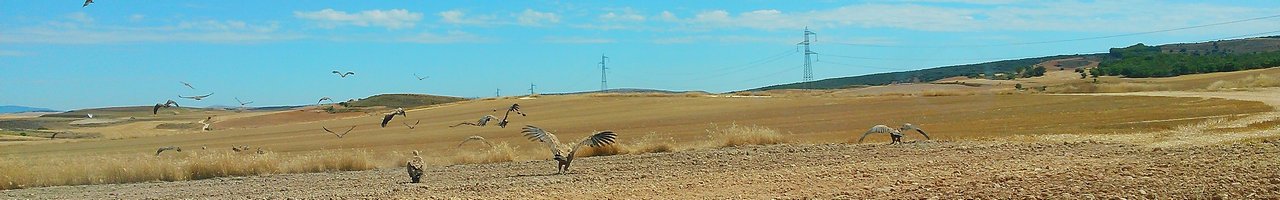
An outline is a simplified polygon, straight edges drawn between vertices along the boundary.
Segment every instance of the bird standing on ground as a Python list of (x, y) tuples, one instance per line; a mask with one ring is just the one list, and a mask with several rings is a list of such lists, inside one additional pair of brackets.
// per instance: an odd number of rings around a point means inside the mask
[(413, 155), (406, 164), (407, 172), (411, 179), (411, 183), (419, 183), (420, 179), (423, 174), (423, 169), (425, 168), (425, 164), (423, 160), (420, 156), (418, 151), (414, 149)]
[(168, 108), (172, 106), (175, 107), (180, 107), (176, 102), (172, 100), (168, 100), (168, 101), (162, 104), (155, 104), (155, 106), (153, 108), (153, 115), (158, 113), (158, 109), (162, 108), (160, 107), (167, 108)]
[(192, 99), (198, 101), (202, 100), (210, 96), (215, 93), (210, 93), (210, 94), (195, 96), (178, 96), (181, 98), (185, 98)]
[(340, 134), (330, 130), (326, 127), (322, 127), (323, 130), (327, 132), (333, 134), (339, 138), (341, 138), (352, 131), (356, 126), (352, 126), (350, 129)]
[(340, 76), (340, 78), (346, 78), (347, 76), (354, 75), (355, 73), (351, 71), (348, 71), (344, 73), (336, 70), (335, 70), (331, 72)]
[(390, 113), (384, 114), (384, 117), (381, 122), (381, 127), (386, 127), (387, 123), (397, 115), (406, 116), (406, 112), (401, 108), (397, 108), (395, 111)]
[(876, 133), (886, 133), (890, 134), (892, 140), (890, 144), (901, 144), (901, 139), (904, 135), (900, 132), (905, 131), (909, 131), (913, 130), (918, 132), (924, 136), (926, 140), (932, 139), (926, 133), (926, 132), (920, 129), (909, 123), (904, 123), (901, 128), (897, 129), (893, 129), (885, 125), (877, 125), (872, 127), (859, 138), (858, 143), (861, 143), (865, 137), (871, 134)]
[(492, 115), (486, 115), (477, 121), (473, 123), (471, 122), (465, 122), (450, 126), (451, 127), (455, 127), (463, 125), (468, 125), (480, 127), (486, 126), (487, 122), (488, 122), (497, 118)]
[(470, 136), (463, 140), (458, 146), (459, 147), (460, 147), (464, 144), (470, 141), (478, 141), (482, 142), (488, 146), (492, 146), (493, 145), (482, 137), (477, 135), (472, 135), (474, 136)]
[(537, 127), (531, 125), (527, 125), (522, 130), (523, 135), (536, 142), (541, 142), (548, 146), (558, 164), (557, 170), (559, 174), (567, 173), (570, 165), (573, 160), (576, 153), (583, 145), (594, 147), (598, 147), (614, 143), (617, 137), (616, 133), (609, 131), (602, 131), (591, 135), (569, 148), (568, 156), (563, 154), (562, 146), (557, 137), (553, 134)]
[(156, 156), (159, 156), (160, 154), (161, 153), (168, 150), (173, 150), (179, 152), (183, 151), (182, 150), (180, 147), (174, 146), (168, 146), (164, 147), (160, 147), (156, 152)]

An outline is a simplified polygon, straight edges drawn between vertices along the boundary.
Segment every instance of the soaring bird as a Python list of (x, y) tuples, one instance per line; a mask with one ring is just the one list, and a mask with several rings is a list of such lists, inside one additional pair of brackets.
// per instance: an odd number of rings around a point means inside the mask
[(491, 146), (493, 145), (489, 142), (485, 140), (486, 139), (482, 137), (477, 135), (472, 135), (474, 136), (470, 136), (463, 140), (458, 146), (459, 147), (460, 147), (464, 144), (470, 141), (479, 141), (489, 146)]
[(406, 112), (401, 108), (397, 108), (395, 111), (390, 113), (384, 114), (384, 117), (381, 122), (381, 127), (385, 128), (388, 122), (396, 115), (406, 116)]
[(168, 100), (168, 101), (162, 104), (155, 104), (155, 106), (153, 108), (153, 115), (158, 113), (158, 109), (162, 108), (160, 107), (168, 108), (172, 106), (173, 107), (180, 107), (176, 102), (172, 100)]
[(85, 7), (86, 7), (91, 4), (94, 3), (93, 0), (85, 0), (84, 5), (83, 3), (82, 8)]
[(249, 101), (247, 102), (239, 100), (238, 97), (235, 97), (235, 99), (242, 107), (248, 104), (252, 104), (253, 102), (254, 101)]
[(189, 87), (189, 88), (194, 90), (195, 88), (190, 84), (186, 82), (180, 81), (179, 82), (187, 87)]
[(181, 98), (185, 98), (192, 99), (197, 101), (201, 100), (210, 96), (215, 93), (211, 93), (209, 94), (197, 96), (188, 96), (190, 97), (184, 96), (178, 96)]
[(417, 120), (413, 125), (410, 125), (405, 122), (401, 122), (410, 129), (415, 129), (418, 124), (420, 124), (421, 120)]
[(212, 129), (210, 128), (212, 121), (212, 116), (211, 116), (206, 119), (198, 122), (198, 123), (203, 124), (203, 127), (200, 129), (204, 131), (209, 131)]
[(327, 132), (333, 134), (339, 138), (341, 138), (352, 131), (356, 126), (352, 126), (352, 127), (340, 134), (330, 130), (325, 127), (321, 127)]
[(160, 154), (161, 153), (168, 150), (173, 150), (179, 152), (183, 151), (182, 150), (180, 147), (174, 146), (168, 146), (164, 147), (160, 147), (156, 152), (156, 156), (159, 156)]
[(326, 96), (327, 97), (323, 97), (318, 100), (317, 105), (318, 105), (322, 102), (327, 100), (328, 101), (332, 102), (331, 98)]
[(406, 164), (407, 172), (411, 179), (412, 183), (419, 183), (420, 179), (423, 174), (423, 169), (425, 168), (425, 164), (423, 160), (419, 155), (419, 151), (413, 150), (413, 155)]
[(415, 73), (414, 75), (417, 79), (421, 81), (422, 80), (427, 79), (425, 78), (429, 78), (429, 76), (423, 77), (424, 76), (420, 76)]
[(346, 78), (347, 76), (354, 75), (355, 73), (351, 71), (348, 71), (344, 73), (336, 70), (335, 70), (331, 73), (337, 74), (342, 78)]
[(519, 110), (520, 106), (518, 104), (514, 104), (509, 107), (503, 118), (498, 124), (501, 128), (505, 128), (509, 121), (507, 120), (510, 115), (509, 114), (514, 111), (522, 116), (527, 116)]
[(477, 121), (473, 123), (471, 122), (465, 122), (450, 126), (451, 127), (455, 127), (463, 125), (468, 125), (481, 127), (486, 126), (489, 121), (496, 119), (497, 118), (492, 115), (486, 115)]
[(585, 138), (570, 148), (567, 156), (563, 154), (561, 145), (557, 137), (553, 134), (531, 125), (527, 125), (522, 130), (523, 135), (536, 142), (541, 142), (547, 145), (554, 156), (553, 159), (558, 161), (558, 173), (563, 174), (567, 172), (576, 152), (584, 145), (594, 147), (598, 147), (611, 144), (616, 140), (617, 136), (613, 131), (604, 131), (593, 134)]
[(902, 131), (909, 131), (913, 130), (918, 132), (924, 136), (926, 140), (931, 139), (926, 132), (920, 129), (909, 123), (904, 123), (901, 128), (897, 129), (893, 129), (885, 125), (878, 125), (874, 126), (865, 133), (859, 138), (858, 143), (861, 143), (865, 137), (873, 133), (886, 133), (890, 134), (892, 140), (890, 144), (900, 144), (903, 136)]

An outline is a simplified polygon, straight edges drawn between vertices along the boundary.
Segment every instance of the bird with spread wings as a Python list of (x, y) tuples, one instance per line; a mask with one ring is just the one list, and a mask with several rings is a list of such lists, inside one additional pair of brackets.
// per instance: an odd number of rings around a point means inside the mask
[(451, 128), (463, 125), (468, 125), (480, 127), (486, 126), (488, 122), (493, 120), (497, 118), (496, 117), (492, 115), (487, 115), (474, 122), (464, 122), (454, 125), (450, 126)]
[(348, 76), (350, 76), (356, 74), (352, 71), (348, 71), (344, 73), (337, 70), (335, 70), (331, 72), (340, 76), (340, 78), (345, 78)]
[[(566, 149), (561, 144), (555, 135), (540, 128), (531, 125), (527, 125), (522, 130), (523, 135), (533, 141), (542, 143), (547, 145), (553, 156), (553, 159), (558, 162), (557, 173), (562, 174), (567, 173), (570, 165), (573, 160), (576, 153), (582, 146), (598, 147), (608, 145), (614, 143), (617, 138), (617, 134), (611, 131), (602, 131), (591, 135), (578, 142), (571, 147)], [(568, 150), (567, 155), (565, 154), (564, 150)]]
[(323, 130), (336, 136), (339, 138), (343, 138), (346, 134), (350, 133), (356, 126), (352, 126), (352, 127), (340, 134), (331, 130), (327, 129), (327, 127), (322, 127)]
[(924, 136), (926, 140), (931, 139), (928, 134), (924, 131), (909, 123), (904, 123), (901, 128), (897, 129), (893, 129), (885, 125), (878, 125), (874, 126), (866, 132), (859, 138), (858, 143), (860, 143), (869, 135), (875, 133), (888, 133), (891, 137), (892, 140), (890, 144), (901, 144), (901, 139), (904, 135), (901, 133), (904, 131), (910, 131), (914, 130)]
[(153, 108), (153, 115), (158, 113), (158, 109), (162, 108), (176, 107), (180, 107), (176, 102), (172, 100), (168, 100), (168, 101), (164, 103), (160, 103), (156, 104), (155, 105)]
[(406, 116), (406, 112), (401, 108), (397, 108), (396, 110), (390, 113), (384, 114), (384, 117), (381, 122), (381, 127), (385, 128), (389, 121), (393, 119), (395, 115), (397, 115)]
[(178, 96), (181, 98), (193, 99), (194, 100), (199, 101), (210, 96), (215, 93), (210, 93), (210, 94), (195, 96)]
[(509, 123), (508, 118), (513, 111), (522, 116), (527, 116), (527, 115), (521, 112), (519, 104), (512, 104), (504, 115), (504, 116), (501, 121), (500, 120), (498, 124), (501, 128), (505, 128), (505, 126)]

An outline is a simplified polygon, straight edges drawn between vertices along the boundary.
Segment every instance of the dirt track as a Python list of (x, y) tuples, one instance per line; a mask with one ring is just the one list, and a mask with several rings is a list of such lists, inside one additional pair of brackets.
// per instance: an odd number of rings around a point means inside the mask
[(532, 198), (648, 198), (671, 197), (707, 198), (959, 198), (1167, 198), (1280, 198), (1280, 147), (1280, 143), (1272, 141), (1245, 145), (1153, 149), (1130, 145), (1097, 143), (1011, 144), (992, 142), (956, 142), (922, 143), (893, 146), (879, 144), (859, 145), (787, 145), (695, 150), (682, 152), (583, 158), (574, 163), (573, 174), (554, 176), (554, 161), (535, 161), (474, 165), (445, 166), (429, 168), (425, 184), (410, 184), (402, 168), (354, 172), (298, 174), (113, 185), (66, 186), (0, 191), (0, 198), (123, 198), (128, 199), (161, 198), (436, 198), (457, 199)]

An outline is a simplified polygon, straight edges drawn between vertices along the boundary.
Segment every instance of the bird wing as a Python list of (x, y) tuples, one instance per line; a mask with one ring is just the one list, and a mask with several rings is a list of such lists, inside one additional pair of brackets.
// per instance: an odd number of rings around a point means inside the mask
[(488, 122), (494, 119), (496, 119), (496, 117), (492, 115), (486, 115), (479, 120), (477, 121), (477, 125), (481, 126), (485, 126), (487, 123)]
[(333, 71), (332, 72), (332, 73), (337, 74), (341, 74), (341, 72), (336, 70), (335, 70)]
[(180, 81), (180, 83), (192, 89), (196, 89), (190, 84), (185, 82)]
[(212, 95), (213, 94), (215, 93), (211, 93), (209, 94), (204, 95), (200, 96), (197, 97), (201, 98), (204, 98)]
[(386, 127), (386, 125), (390, 120), (394, 118), (395, 114), (394, 113), (392, 114), (385, 115), (381, 123), (381, 127)]
[(470, 141), (476, 140), (481, 141), (485, 140), (483, 137), (475, 135), (474, 135), (465, 139), (457, 146), (460, 147), (464, 144)]
[(162, 104), (155, 104), (155, 106), (153, 108), (153, 115), (158, 113), (158, 109), (163, 106), (165, 105)]
[(176, 107), (180, 107), (177, 102), (172, 100), (169, 100), (164, 104), (167, 105), (171, 104)]
[(861, 143), (865, 137), (873, 133), (891, 133), (895, 130), (885, 125), (876, 125), (871, 128), (859, 138), (858, 143)]
[(617, 137), (617, 134), (611, 131), (602, 131), (587, 137), (572, 148), (568, 158), (573, 158), (574, 154), (584, 145), (594, 147), (598, 147), (614, 143)]
[(356, 126), (352, 126), (352, 127), (345, 131), (342, 135), (345, 135), (351, 132)]
[(86, 7), (92, 3), (94, 3), (93, 0), (86, 0), (82, 6), (82, 7)]
[(551, 152), (555, 156), (563, 155), (559, 147), (559, 143), (558, 138), (554, 135), (539, 128), (531, 125), (527, 125), (523, 129), (522, 133), (528, 138), (533, 141), (537, 142), (541, 142), (548, 146)]
[(921, 134), (927, 139), (931, 139), (927, 134), (927, 133), (917, 127), (912, 124), (908, 123), (904, 123), (902, 129), (902, 131), (906, 131), (915, 130), (915, 131), (920, 133)]

